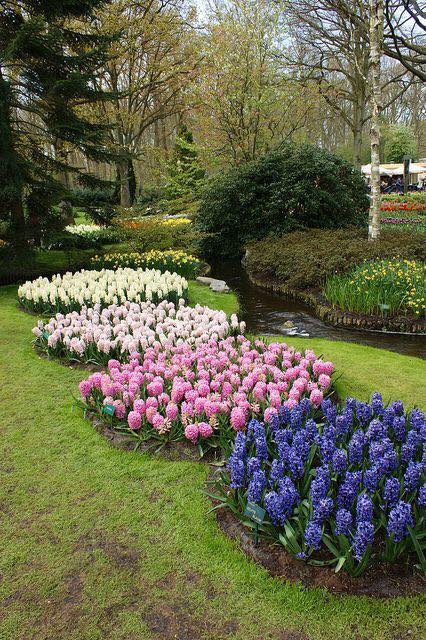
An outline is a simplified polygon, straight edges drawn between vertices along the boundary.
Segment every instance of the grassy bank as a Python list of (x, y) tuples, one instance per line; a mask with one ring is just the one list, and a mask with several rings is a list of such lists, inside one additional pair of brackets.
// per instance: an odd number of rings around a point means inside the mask
[[(0, 288), (0, 376), (1, 380), (0, 503), (2, 546), (0, 557), (0, 637), (5, 640), (99, 640), (203, 639), (262, 640), (393, 640), (407, 636), (418, 639), (426, 631), (420, 598), (383, 601), (354, 597), (335, 597), (322, 590), (309, 591), (269, 577), (266, 571), (252, 563), (218, 528), (213, 514), (208, 514), (209, 502), (201, 492), (208, 470), (203, 464), (171, 462), (112, 449), (73, 406), (71, 395), (85, 373), (39, 358), (31, 347), (31, 334), (34, 318), (16, 309), (15, 287)], [(366, 396), (376, 388), (407, 401), (420, 401), (419, 383), (425, 364), (415, 359), (363, 347), (320, 340), (290, 340), (293, 344), (315, 347), (344, 371), (339, 391)], [(210, 291), (196, 287), (192, 292), (193, 300), (201, 301)]]

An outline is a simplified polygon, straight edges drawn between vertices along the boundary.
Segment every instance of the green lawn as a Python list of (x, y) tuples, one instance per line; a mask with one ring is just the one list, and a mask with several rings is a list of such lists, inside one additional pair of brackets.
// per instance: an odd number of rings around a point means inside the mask
[[(172, 462), (113, 449), (82, 417), (70, 398), (85, 373), (39, 358), (32, 349), (30, 331), (36, 319), (16, 309), (14, 286), (0, 289), (0, 373), (1, 387), (0, 502), (1, 534), (0, 569), (0, 638), (6, 640), (146, 640), (150, 639), (315, 640), (355, 640), (420, 638), (426, 631), (420, 598), (379, 601), (363, 597), (336, 597), (322, 590), (306, 590), (269, 577), (265, 570), (251, 562), (218, 528), (213, 514), (208, 514), (209, 502), (201, 492), (208, 470), (203, 464)], [(424, 363), (411, 358), (341, 343), (313, 340), (300, 343), (316, 347), (346, 372), (340, 384), (341, 391), (366, 395), (377, 387), (409, 401), (419, 402)]]

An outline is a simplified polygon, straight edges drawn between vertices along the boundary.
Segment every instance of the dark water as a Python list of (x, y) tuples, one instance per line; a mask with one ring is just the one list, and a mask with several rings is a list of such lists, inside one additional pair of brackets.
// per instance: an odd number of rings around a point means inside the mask
[(288, 320), (292, 321), (299, 331), (306, 331), (310, 337), (317, 337), (356, 343), (381, 348), (416, 357), (426, 358), (426, 336), (394, 335), (378, 332), (370, 332), (352, 329), (332, 327), (315, 316), (311, 308), (301, 303), (255, 286), (249, 280), (245, 271), (238, 261), (232, 262), (223, 262), (212, 265), (212, 277), (225, 280), (230, 288), (237, 294), (240, 302), (242, 319), (246, 321), (248, 330), (252, 333), (268, 335), (287, 335), (283, 325)]

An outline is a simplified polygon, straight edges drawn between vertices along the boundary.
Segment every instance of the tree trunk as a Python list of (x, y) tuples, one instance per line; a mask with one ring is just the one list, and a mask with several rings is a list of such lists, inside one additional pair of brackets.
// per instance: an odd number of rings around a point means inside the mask
[(129, 179), (129, 174), (128, 159), (122, 159), (117, 162), (117, 170), (119, 178), (120, 186), (120, 205), (125, 208), (131, 207), (131, 197)]
[(383, 0), (370, 0), (370, 59), (372, 90), (371, 95), (372, 110), (370, 136), (371, 146), (371, 202), (369, 216), (369, 223), (368, 236), (369, 240), (374, 240), (380, 237), (381, 194), (380, 187), (380, 121), (381, 99), (381, 55), (383, 31)]

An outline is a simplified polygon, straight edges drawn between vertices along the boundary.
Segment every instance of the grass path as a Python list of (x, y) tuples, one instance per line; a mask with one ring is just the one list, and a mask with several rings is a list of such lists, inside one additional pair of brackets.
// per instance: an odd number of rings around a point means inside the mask
[[(419, 598), (382, 601), (351, 597), (335, 597), (320, 590), (309, 591), (270, 578), (266, 571), (252, 563), (219, 531), (213, 514), (206, 514), (210, 504), (201, 492), (207, 471), (202, 464), (165, 461), (112, 449), (73, 406), (71, 395), (85, 374), (39, 358), (32, 349), (30, 331), (35, 319), (16, 309), (13, 287), (0, 289), (0, 533), (0, 639), (5, 640), (137, 640), (160, 639), (199, 640), (203, 639), (262, 640), (373, 640), (404, 638), (410, 629), (412, 638), (420, 638), (426, 629), (421, 615), (422, 603)], [(420, 361), (389, 353), (388, 367), (393, 363), (395, 375), (402, 371), (411, 396), (420, 384)], [(355, 383), (366, 371), (350, 370), (342, 383), (349, 389), (367, 389), (365, 382)], [(337, 345), (317, 340), (326, 356), (337, 357)], [(352, 345), (342, 345), (341, 364), (356, 348)], [(380, 371), (365, 366), (375, 379)]]

